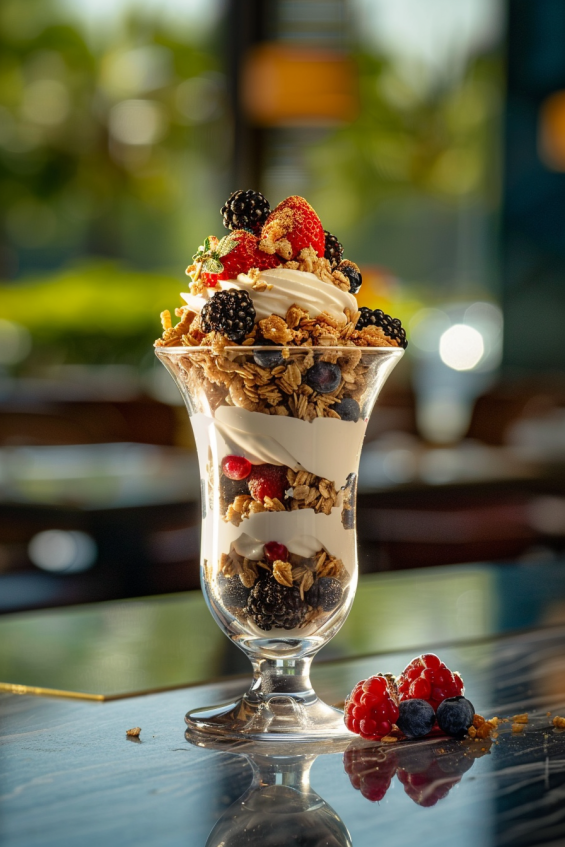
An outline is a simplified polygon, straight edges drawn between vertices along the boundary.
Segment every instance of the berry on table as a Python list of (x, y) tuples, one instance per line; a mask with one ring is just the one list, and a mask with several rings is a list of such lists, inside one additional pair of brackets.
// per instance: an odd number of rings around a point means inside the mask
[(259, 465), (254, 465), (248, 478), (248, 485), (251, 496), (256, 500), (262, 502), (265, 497), (276, 499), (283, 500), (288, 486), (287, 477), (287, 472), (285, 467), (271, 464), (261, 464)]
[(205, 333), (216, 331), (237, 343), (241, 342), (253, 327), (256, 315), (252, 300), (246, 291), (233, 289), (229, 290), (216, 292), (204, 306), (201, 311), (200, 321), (202, 329)]
[(230, 230), (249, 230), (254, 233), (258, 233), (270, 214), (270, 205), (267, 199), (259, 192), (251, 190), (239, 190), (232, 193), (221, 210), (224, 227)]
[(285, 361), (282, 352), (282, 348), (269, 339), (257, 339), (255, 343), (259, 346), (271, 346), (276, 349), (270, 350), (253, 350), (253, 358), (256, 364), (261, 367), (272, 368), (282, 365)]
[(336, 269), (349, 279), (350, 287), (349, 292), (356, 295), (361, 288), (362, 282), (362, 275), (358, 266), (354, 263), (348, 260), (343, 260), (338, 265)]
[(366, 307), (360, 307), (361, 314), (356, 325), (356, 329), (358, 330), (371, 325), (382, 328), (384, 334), (398, 343), (405, 350), (408, 344), (406, 337), (406, 333), (401, 323), (400, 319), (391, 317), (379, 309), (372, 310)]
[(376, 675), (357, 683), (350, 696), (346, 699), (344, 719), (347, 728), (367, 740), (379, 740), (389, 734), (399, 717), (399, 711), (395, 694), (387, 678), (381, 675)]
[(289, 242), (291, 249), (291, 258), (295, 257), (303, 248), (312, 247), (319, 257), (323, 257), (325, 249), (325, 236), (321, 222), (315, 211), (304, 198), (295, 195), (287, 198), (283, 201), (272, 211), (262, 229), (261, 238), (266, 244), (276, 245), (277, 242), (285, 240)]
[(315, 609), (320, 608), (324, 611), (330, 611), (336, 608), (340, 603), (343, 593), (341, 582), (335, 578), (327, 577), (321, 577), (315, 581), (309, 590), (305, 592), (305, 598), (307, 603)]
[(224, 606), (241, 609), (245, 607), (251, 590), (245, 587), (238, 576), (227, 577), (225, 574), (220, 574), (217, 581), (220, 596)]
[(440, 728), (445, 734), (458, 738), (463, 737), (473, 722), (475, 711), (471, 702), (463, 696), (457, 696), (444, 699), (437, 708), (437, 722)]
[(264, 553), (267, 560), (273, 562), (277, 560), (284, 561), (288, 561), (288, 550), (286, 546), (276, 541), (272, 541), (264, 544)]
[(325, 242), (324, 256), (329, 262), (333, 270), (341, 262), (343, 255), (343, 247), (337, 238), (328, 231), (324, 230)]
[(415, 699), (422, 699), (427, 701), (436, 711), (440, 703), (447, 698), (457, 697), (463, 694), (464, 690), (463, 680), (458, 673), (452, 673), (440, 659), (434, 654), (424, 654), (411, 661), (399, 677), (397, 683), (400, 700)]
[(341, 371), (338, 365), (329, 362), (319, 361), (306, 371), (305, 378), (306, 383), (317, 392), (321, 394), (331, 393), (339, 387), (341, 380)]
[(298, 588), (281, 585), (270, 575), (265, 578), (257, 580), (250, 593), (245, 610), (259, 628), (266, 631), (276, 628), (288, 630), (294, 629), (303, 622), (309, 607), (302, 599)]
[(434, 709), (427, 701), (419, 699), (403, 700), (399, 704), (399, 717), (397, 721), (398, 728), (409, 738), (417, 738), (426, 736), (432, 729), (436, 720)]
[(251, 472), (252, 466), (251, 462), (243, 456), (234, 455), (231, 455), (224, 457), (221, 464), (224, 475), (232, 480), (242, 480), (247, 478)]
[(360, 408), (358, 402), (352, 398), (344, 398), (343, 400), (335, 404), (331, 407), (339, 416), (342, 420), (347, 421), (358, 422), (360, 415)]

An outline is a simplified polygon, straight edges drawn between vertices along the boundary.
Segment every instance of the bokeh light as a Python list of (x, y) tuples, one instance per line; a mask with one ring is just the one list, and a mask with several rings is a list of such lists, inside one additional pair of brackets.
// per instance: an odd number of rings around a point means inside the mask
[(449, 367), (457, 371), (464, 371), (471, 370), (477, 366), (481, 360), (485, 350), (483, 337), (478, 330), (465, 324), (455, 324), (444, 332), (440, 338), (439, 351), (441, 360)]
[(48, 530), (36, 534), (31, 540), (28, 547), (28, 553), (31, 560), (35, 565), (43, 570), (53, 572), (76, 573), (86, 571), (95, 563), (97, 556), (97, 547), (93, 538), (86, 533), (79, 531)]

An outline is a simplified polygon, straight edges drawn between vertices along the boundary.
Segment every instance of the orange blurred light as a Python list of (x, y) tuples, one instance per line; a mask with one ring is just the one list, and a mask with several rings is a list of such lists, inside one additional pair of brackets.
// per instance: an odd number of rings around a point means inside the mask
[(565, 91), (558, 91), (546, 98), (540, 109), (538, 133), (538, 149), (540, 157), (546, 166), (556, 171), (565, 171)]
[(358, 110), (357, 77), (356, 68), (352, 60), (339, 53), (327, 50), (299, 48), (275, 43), (263, 43), (248, 53), (243, 69), (241, 96), (243, 105), (249, 116), (256, 124), (265, 126), (334, 124), (348, 122), (354, 119)]

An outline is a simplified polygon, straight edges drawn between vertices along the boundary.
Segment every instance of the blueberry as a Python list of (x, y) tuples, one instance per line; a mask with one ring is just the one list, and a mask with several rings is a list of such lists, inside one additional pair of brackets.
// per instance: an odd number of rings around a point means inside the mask
[(225, 606), (235, 608), (242, 608), (246, 605), (251, 589), (247, 589), (240, 580), (239, 576), (227, 577), (222, 573), (218, 578), (218, 586), (221, 599)]
[[(281, 348), (277, 346), (277, 349), (272, 350), (257, 350), (253, 352), (253, 356), (255, 363), (261, 367), (269, 368), (273, 368), (283, 364), (285, 361), (282, 355)], [(276, 346), (271, 340), (257, 340), (257, 345), (262, 346)]]
[(337, 365), (328, 362), (320, 361), (306, 371), (305, 380), (308, 385), (320, 394), (325, 394), (330, 393), (339, 387), (341, 380), (341, 370)]
[(433, 707), (427, 701), (419, 699), (403, 700), (399, 705), (399, 717), (396, 723), (398, 727), (407, 737), (414, 738), (422, 737), (428, 734), (434, 726), (436, 718)]
[(354, 263), (344, 259), (338, 266), (337, 269), (349, 279), (350, 285), (350, 293), (355, 294), (359, 292), (362, 284), (362, 276), (360, 270)]
[(336, 412), (342, 420), (357, 422), (360, 416), (360, 408), (358, 402), (352, 398), (345, 398), (340, 402), (331, 406), (332, 410)]
[(314, 608), (322, 608), (323, 611), (330, 611), (337, 607), (341, 600), (343, 591), (340, 581), (334, 578), (328, 577), (322, 577), (315, 581), (311, 588), (305, 592), (305, 598), (307, 603)]
[(469, 700), (462, 696), (444, 699), (437, 708), (437, 722), (442, 731), (446, 734), (455, 737), (462, 737), (467, 731), (472, 724), (475, 712), (473, 705)]

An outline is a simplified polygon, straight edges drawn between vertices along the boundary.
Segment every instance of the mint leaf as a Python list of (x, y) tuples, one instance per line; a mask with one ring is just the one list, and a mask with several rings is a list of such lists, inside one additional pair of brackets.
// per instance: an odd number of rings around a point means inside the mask
[(239, 242), (235, 239), (228, 235), (227, 235), (222, 238), (217, 247), (216, 253), (220, 256), (224, 256), (233, 251), (237, 246)]
[(219, 260), (215, 258), (207, 258), (203, 264), (203, 270), (208, 273), (216, 274), (222, 272), (224, 268), (223, 264)]
[(206, 237), (206, 238), (204, 241), (203, 250), (204, 252), (208, 252), (210, 249), (210, 237)]

